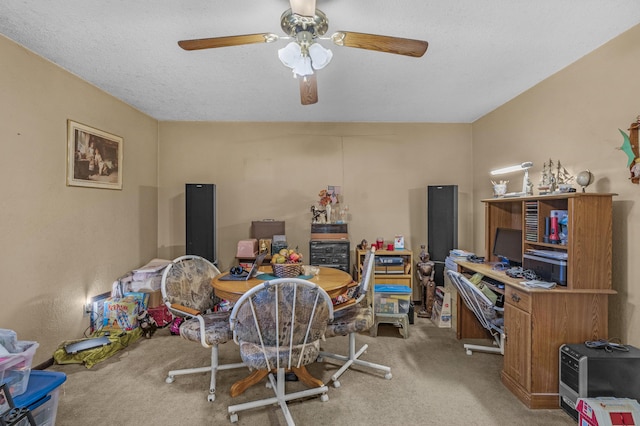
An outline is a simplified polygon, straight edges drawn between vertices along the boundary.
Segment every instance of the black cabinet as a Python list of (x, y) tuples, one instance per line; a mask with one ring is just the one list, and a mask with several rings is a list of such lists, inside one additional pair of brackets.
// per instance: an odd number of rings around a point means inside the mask
[(310, 255), (309, 264), (315, 266), (319, 266), (337, 268), (349, 273), (350, 259), (350, 242), (347, 240), (310, 240)]

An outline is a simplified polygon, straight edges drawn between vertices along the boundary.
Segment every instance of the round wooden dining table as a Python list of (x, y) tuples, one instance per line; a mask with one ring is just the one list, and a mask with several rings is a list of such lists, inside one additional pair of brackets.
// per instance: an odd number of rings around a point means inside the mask
[[(257, 278), (264, 274), (268, 275), (272, 274), (272, 268), (266, 265), (260, 267), (257, 277), (244, 281), (230, 281), (220, 280), (220, 278), (228, 273), (224, 273), (212, 279), (212, 285), (217, 297), (233, 302), (237, 301), (245, 292), (266, 280)], [(351, 275), (341, 270), (327, 267), (319, 267), (320, 273), (306, 279), (316, 284), (326, 291), (332, 299), (341, 294), (352, 281)], [(305, 276), (300, 276), (300, 278), (305, 278)]]
[[(217, 297), (233, 302), (236, 302), (247, 291), (257, 285), (266, 281), (261, 278), (266, 276), (267, 280), (276, 277), (271, 278), (272, 270), (271, 266), (261, 266), (257, 276), (245, 281), (232, 281), (220, 280), (221, 277), (227, 274), (225, 273), (213, 278), (211, 283)], [(339, 269), (324, 267), (319, 267), (320, 272), (312, 277), (306, 278), (307, 280), (316, 284), (325, 290), (332, 299), (344, 292), (349, 284), (353, 281), (351, 275)], [(238, 396), (251, 386), (257, 383), (269, 374), (269, 370), (255, 370), (249, 375), (233, 384), (230, 393), (232, 397)], [(306, 367), (301, 367), (292, 369), (296, 376), (309, 387), (319, 387), (325, 385), (322, 381), (314, 377), (307, 371)], [(300, 278), (305, 278), (305, 276), (300, 276)]]

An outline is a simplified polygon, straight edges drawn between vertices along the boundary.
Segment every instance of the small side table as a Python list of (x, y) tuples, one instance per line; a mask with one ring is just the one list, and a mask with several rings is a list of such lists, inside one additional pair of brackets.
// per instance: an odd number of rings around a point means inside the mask
[(375, 313), (375, 317), (374, 324), (370, 330), (370, 334), (373, 338), (377, 336), (378, 326), (381, 323), (390, 323), (400, 327), (399, 331), (406, 340), (409, 336), (409, 321), (407, 313)]

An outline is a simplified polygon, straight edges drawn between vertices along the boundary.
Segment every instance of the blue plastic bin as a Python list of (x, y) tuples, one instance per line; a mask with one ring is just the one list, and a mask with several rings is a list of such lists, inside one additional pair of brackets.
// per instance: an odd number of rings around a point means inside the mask
[(30, 374), (27, 390), (22, 394), (14, 398), (15, 407), (27, 408), (31, 411), (37, 426), (54, 426), (56, 417), (58, 403), (59, 391), (60, 386), (66, 381), (66, 373), (36, 370), (32, 370)]
[(387, 313), (396, 314), (401, 313), (408, 314), (411, 301), (411, 294), (412, 292), (410, 287), (401, 285), (393, 285), (381, 284), (374, 287), (374, 304), (376, 313)]

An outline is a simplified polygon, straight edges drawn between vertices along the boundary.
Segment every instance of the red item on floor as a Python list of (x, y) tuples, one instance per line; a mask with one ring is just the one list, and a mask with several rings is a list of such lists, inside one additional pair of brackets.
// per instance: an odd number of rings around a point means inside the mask
[(163, 327), (167, 325), (173, 321), (173, 316), (169, 311), (166, 305), (162, 305), (155, 308), (151, 308), (147, 309), (149, 313), (154, 319), (159, 327)]

